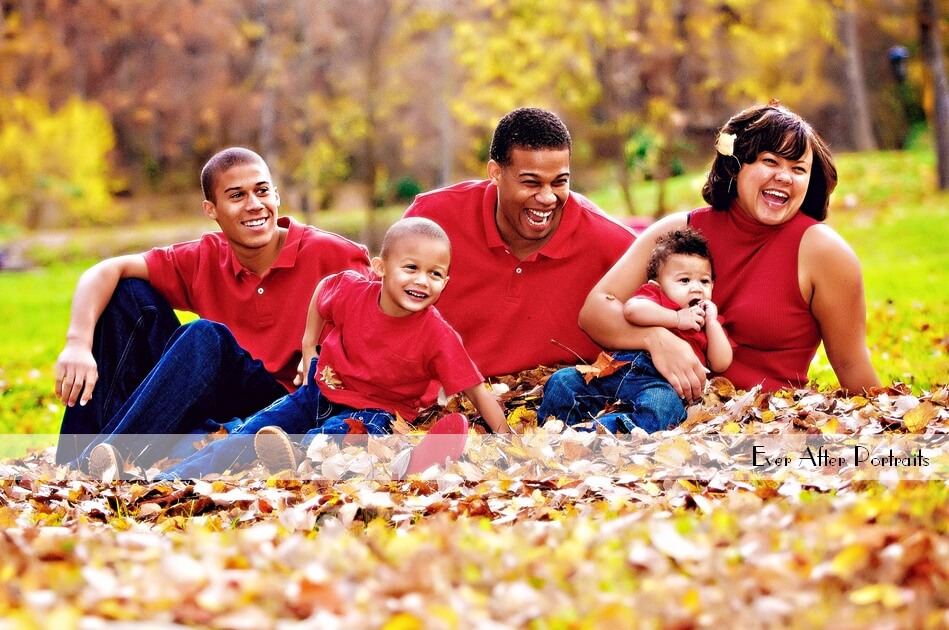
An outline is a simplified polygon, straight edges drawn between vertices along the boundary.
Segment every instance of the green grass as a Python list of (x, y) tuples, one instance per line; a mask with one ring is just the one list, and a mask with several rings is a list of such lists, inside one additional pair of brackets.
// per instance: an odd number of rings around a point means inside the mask
[[(901, 382), (912, 385), (918, 391), (949, 383), (949, 243), (949, 194), (935, 192), (933, 157), (927, 150), (839, 155), (838, 162), (841, 183), (834, 197), (829, 221), (852, 245), (863, 263), (869, 312), (868, 341), (875, 365), (884, 383)], [(57, 433), (62, 410), (53, 393), (53, 365), (64, 340), (72, 291), (79, 275), (90, 261), (90, 252), (75, 254), (76, 263), (52, 265), (35, 271), (0, 273), (0, 321), (4, 322), (3, 342), (0, 346), (0, 432)], [(667, 199), (671, 210), (687, 209), (700, 205), (701, 174), (694, 173), (670, 180)], [(359, 234), (358, 212), (344, 216), (322, 215), (316, 221), (321, 227)], [(651, 214), (656, 196), (655, 186), (649, 181), (636, 188), (642, 214)], [(589, 195), (604, 208), (619, 211), (619, 192), (608, 186)], [(811, 376), (827, 386), (837, 382), (822, 353), (812, 367)], [(387, 221), (395, 220), (402, 209), (388, 209), (382, 217)], [(110, 231), (98, 229), (98, 242), (108, 242)]]

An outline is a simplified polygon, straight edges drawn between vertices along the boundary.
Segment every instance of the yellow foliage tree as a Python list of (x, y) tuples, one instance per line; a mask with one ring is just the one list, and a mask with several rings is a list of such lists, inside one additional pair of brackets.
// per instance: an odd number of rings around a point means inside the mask
[(110, 190), (110, 167), (107, 157), (115, 142), (114, 134), (106, 112), (98, 105), (72, 96), (59, 110), (51, 111), (46, 103), (27, 96), (18, 95), (0, 99), (0, 204), (9, 211), (5, 218), (33, 229), (47, 225), (74, 225), (104, 223), (119, 219), (120, 212), (114, 203)]

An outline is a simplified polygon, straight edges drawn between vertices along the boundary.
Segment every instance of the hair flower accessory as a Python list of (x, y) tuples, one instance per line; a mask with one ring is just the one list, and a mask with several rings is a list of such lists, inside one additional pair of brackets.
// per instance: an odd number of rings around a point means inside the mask
[(718, 153), (726, 157), (734, 155), (734, 146), (737, 135), (728, 133), (720, 133), (715, 145), (715, 148)]

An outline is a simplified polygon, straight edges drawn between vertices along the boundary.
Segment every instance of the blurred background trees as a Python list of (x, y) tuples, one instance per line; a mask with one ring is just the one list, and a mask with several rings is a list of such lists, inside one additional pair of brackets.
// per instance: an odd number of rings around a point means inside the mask
[[(259, 151), (272, 164), (285, 204), (308, 220), (325, 208), (407, 203), (416, 192), (465, 178), (482, 177), (491, 130), (501, 115), (520, 104), (553, 108), (567, 121), (575, 140), (573, 186), (581, 190), (613, 181), (623, 190), (626, 207), (609, 209), (619, 214), (662, 214), (662, 185), (654, 206), (635, 208), (630, 188), (646, 177), (661, 182), (684, 169), (707, 164), (717, 127), (739, 108), (775, 98), (809, 118), (837, 151), (901, 147), (915, 139), (937, 109), (940, 80), (924, 61), (920, 41), (922, 0), (637, 0), (593, 0), (564, 3), (521, 0), (1, 0), (0, 10), (0, 195), (5, 221), (33, 228), (119, 222), (194, 211), (193, 203), (143, 204), (136, 212), (113, 200), (196, 195), (198, 170), (212, 153), (230, 145), (244, 145)], [(929, 0), (928, 27), (937, 37), (947, 24), (937, 2)], [(904, 49), (902, 77), (894, 72), (893, 47)]]

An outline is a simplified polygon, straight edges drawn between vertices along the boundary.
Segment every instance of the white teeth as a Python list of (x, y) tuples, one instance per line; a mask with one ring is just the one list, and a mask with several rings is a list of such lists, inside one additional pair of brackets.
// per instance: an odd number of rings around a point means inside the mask
[(554, 211), (545, 212), (541, 212), (531, 209), (527, 209), (527, 217), (529, 222), (536, 225), (542, 225), (549, 221)]
[(774, 190), (765, 190), (764, 192), (771, 195), (780, 197), (786, 200), (788, 199), (789, 195), (783, 192)]
[(248, 227), (257, 227), (261, 226), (265, 224), (267, 219), (266, 217), (258, 219), (244, 222), (244, 225)]
[(426, 294), (414, 291), (408, 290), (407, 289), (406, 293), (411, 296), (417, 299), (424, 299), (426, 298)]

